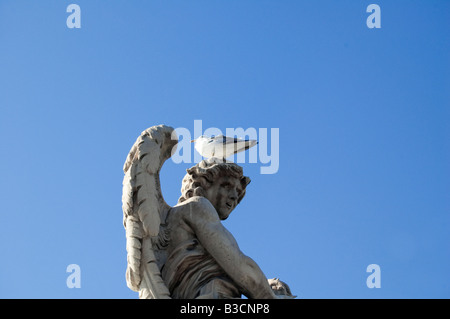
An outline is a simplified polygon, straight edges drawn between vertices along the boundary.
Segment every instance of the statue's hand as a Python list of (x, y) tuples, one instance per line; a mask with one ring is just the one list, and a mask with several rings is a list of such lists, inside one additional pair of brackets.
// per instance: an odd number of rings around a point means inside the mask
[(288, 285), (284, 282), (278, 279), (279, 278), (274, 278), (272, 279), (268, 279), (268, 282), (274, 293), (278, 299), (293, 299), (297, 296), (293, 296)]

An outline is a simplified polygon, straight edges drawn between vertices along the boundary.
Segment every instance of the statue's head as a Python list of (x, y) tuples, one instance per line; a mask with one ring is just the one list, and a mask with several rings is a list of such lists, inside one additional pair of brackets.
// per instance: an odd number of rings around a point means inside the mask
[(222, 220), (226, 219), (232, 211), (244, 197), (246, 188), (250, 182), (250, 178), (243, 175), (243, 170), (241, 166), (231, 162), (222, 162), (213, 158), (211, 159), (202, 161), (193, 167), (187, 170), (187, 173), (182, 182), (181, 196), (178, 202), (180, 203), (194, 196), (201, 196), (207, 198), (215, 208)]

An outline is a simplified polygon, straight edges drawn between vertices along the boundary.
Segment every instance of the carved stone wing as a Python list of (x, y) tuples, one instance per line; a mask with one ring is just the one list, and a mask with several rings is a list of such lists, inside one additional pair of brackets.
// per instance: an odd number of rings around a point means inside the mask
[(160, 227), (164, 224), (168, 212), (171, 207), (166, 203), (162, 195), (159, 174), (162, 166), (167, 159), (171, 157), (172, 151), (176, 145), (178, 140), (173, 128), (163, 125), (152, 127), (142, 132), (132, 147), (124, 165), (124, 173), (122, 202), (124, 226), (126, 230), (127, 265), (126, 277), (128, 288), (140, 292), (139, 297), (149, 299), (170, 298), (170, 294), (162, 279), (157, 258), (159, 248), (155, 248), (160, 236)]

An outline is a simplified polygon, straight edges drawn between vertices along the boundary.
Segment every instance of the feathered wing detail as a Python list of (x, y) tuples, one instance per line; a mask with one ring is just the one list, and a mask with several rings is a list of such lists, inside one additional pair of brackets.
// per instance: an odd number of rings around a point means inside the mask
[(170, 207), (162, 197), (159, 175), (162, 166), (167, 159), (171, 157), (172, 151), (177, 143), (177, 138), (173, 128), (162, 125), (152, 127), (142, 132), (132, 147), (124, 165), (124, 173), (122, 203), (127, 242), (127, 260), (128, 264), (126, 274), (127, 285), (132, 290), (140, 292), (140, 298), (170, 298), (170, 294), (162, 279), (158, 261), (154, 250), (160, 250), (160, 245), (157, 246), (161, 226), (165, 224), (165, 220)]

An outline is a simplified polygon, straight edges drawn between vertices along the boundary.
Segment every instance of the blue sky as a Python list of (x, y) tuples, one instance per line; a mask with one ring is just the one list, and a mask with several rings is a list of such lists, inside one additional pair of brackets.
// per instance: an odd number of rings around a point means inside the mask
[[(244, 171), (252, 179), (244, 199), (224, 225), (234, 234), (243, 252), (254, 259), (269, 278), (278, 277), (288, 283), (298, 298), (450, 298), (450, 153), (449, 132), (450, 106), (450, 3), (446, 1), (247, 1), (42, 1), (0, 0), (0, 129), (2, 178), (0, 182), (1, 205), (0, 222), (0, 298), (137, 298), (137, 294), (128, 289), (125, 282), (126, 256), (121, 204), (122, 166), (132, 145), (142, 130), (159, 123), (194, 130), (194, 120), (202, 120), (202, 128), (279, 128), (279, 171), (271, 175), (260, 174), (261, 163), (243, 163)], [(174, 205), (179, 197), (182, 177), (192, 164), (167, 162), (161, 173), (163, 193), (168, 203)], [(81, 29), (70, 29), (66, 27), (67, 6), (73, 2), (81, 7)], [(381, 7), (381, 29), (368, 29), (366, 7), (373, 2)], [(366, 266), (377, 263), (381, 269), (381, 288), (368, 289)], [(66, 287), (68, 264), (78, 264), (81, 269), (81, 289)]]

